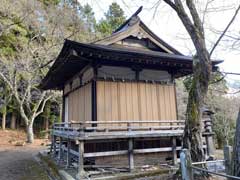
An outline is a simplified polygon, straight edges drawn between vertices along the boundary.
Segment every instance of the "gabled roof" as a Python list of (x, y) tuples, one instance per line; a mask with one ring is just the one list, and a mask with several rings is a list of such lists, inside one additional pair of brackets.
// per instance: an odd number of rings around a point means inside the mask
[(118, 41), (123, 40), (129, 37), (135, 37), (139, 39), (139, 40), (143, 39), (147, 39), (149, 40), (160, 48), (164, 52), (172, 54), (182, 55), (181, 53), (171, 46), (161, 39), (148, 28), (141, 20), (138, 15), (141, 12), (142, 8), (141, 6), (135, 13), (118, 28), (115, 30), (111, 36), (105, 38), (95, 42), (92, 43), (96, 44), (107, 45), (111, 45), (118, 42)]
[[(103, 39), (90, 44), (75, 42), (76, 41), (65, 40), (63, 47), (60, 53), (54, 63), (41, 83), (40, 87), (43, 89), (63, 89), (64, 83), (71, 78), (82, 69), (91, 64), (103, 64), (112, 66), (139, 67), (150, 69), (163, 70), (171, 72), (175, 77), (179, 77), (193, 73), (192, 72), (192, 57), (182, 55), (182, 54), (162, 40), (153, 33), (140, 19), (137, 15), (141, 10), (141, 8), (135, 13), (109, 37)], [(147, 40), (158, 47), (156, 50), (147, 49), (136, 49), (124, 46), (115, 46), (118, 41), (129, 40), (129, 37), (141, 40)], [(212, 66), (213, 70), (216, 70), (216, 65), (223, 61), (213, 61)]]
[[(65, 82), (68, 80), (81, 70), (81, 69), (90, 64), (99, 63), (115, 66), (126, 66), (130, 67), (134, 66), (138, 66), (150, 69), (163, 70), (171, 71), (175, 76), (175, 77), (179, 77), (193, 73), (192, 72), (192, 57), (186, 56), (153, 51), (140, 51), (133, 49), (127, 49), (125, 48), (108, 46), (96, 44), (87, 44), (75, 42), (76, 41), (65, 40), (64, 45), (59, 55), (47, 74), (43, 80), (41, 84), (41, 89), (62, 89)], [(216, 65), (222, 62), (220, 61), (213, 61), (213, 70), (216, 70)]]

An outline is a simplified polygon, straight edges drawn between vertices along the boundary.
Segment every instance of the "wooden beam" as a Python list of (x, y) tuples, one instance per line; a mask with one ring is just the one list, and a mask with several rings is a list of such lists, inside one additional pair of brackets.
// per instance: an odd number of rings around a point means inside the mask
[(67, 139), (67, 163), (66, 167), (69, 168), (71, 164), (71, 151), (70, 153), (71, 147), (71, 143), (70, 139)]
[[(81, 122), (73, 121), (69, 122), (72, 124), (117, 124), (121, 123), (125, 124), (129, 123), (133, 124), (138, 123), (177, 123), (175, 124), (179, 123), (184, 124), (185, 122), (185, 120), (148, 120), (142, 121), (132, 120), (128, 120), (126, 121), (98, 121), (94, 122), (90, 121)], [(65, 123), (55, 123), (57, 125), (59, 124), (60, 125)]]
[[(134, 154), (137, 154), (150, 153), (165, 152), (171, 152), (172, 151), (172, 147), (164, 147), (160, 148), (152, 148), (142, 149), (138, 149), (134, 150)], [(179, 147), (176, 147), (176, 150), (181, 150), (181, 149), (180, 145)]]
[[(96, 123), (97, 119), (97, 92), (96, 87), (97, 89), (97, 84), (95, 79), (93, 79), (92, 82), (92, 87), (91, 91), (92, 95), (92, 103), (91, 101), (92, 105), (92, 121), (95, 121)], [(95, 127), (98, 125), (96, 124), (92, 124), (93, 127)], [(95, 75), (96, 71), (94, 68), (94, 77)]]
[(137, 127), (132, 126), (120, 127), (111, 127), (107, 126), (95, 127), (86, 127), (85, 130), (89, 130), (102, 131), (108, 131), (106, 132), (115, 131), (130, 131), (147, 130), (151, 131), (156, 130), (166, 130), (183, 129), (184, 127), (185, 126), (178, 125), (176, 126), (144, 126), (146, 127), (141, 126)]
[(126, 150), (118, 150), (120, 151), (115, 151), (101, 152), (84, 153), (84, 157), (86, 158), (86, 157), (90, 158), (88, 157), (98, 157), (113, 156), (121, 155), (125, 155), (129, 152)]
[(173, 164), (174, 166), (177, 165), (177, 153), (176, 144), (177, 146), (176, 141), (176, 137), (172, 137), (172, 154), (173, 158), (172, 156), (173, 160)]
[(128, 141), (128, 157), (129, 169), (130, 173), (134, 168), (134, 157), (133, 152), (134, 154), (133, 147), (133, 140), (131, 137)]
[(76, 176), (77, 179), (79, 180), (83, 178), (85, 173), (84, 170), (84, 141), (79, 141), (79, 150), (78, 154), (79, 152), (78, 161), (78, 172)]
[(173, 137), (173, 136), (177, 137), (181, 137), (183, 134), (183, 130), (163, 130), (143, 131), (136, 131), (128, 132), (124, 131), (112, 132), (85, 132), (81, 134), (80, 132), (76, 131), (68, 131), (54, 130), (53, 133), (53, 135), (61, 137), (68, 138), (74, 140), (106, 140), (117, 139), (136, 138), (148, 138), (167, 137)]
[[(95, 157), (100, 157), (111, 156), (126, 155), (128, 154), (128, 150), (120, 150), (118, 151), (112, 151), (100, 152), (84, 153), (84, 158)], [(149, 153), (166, 152), (170, 152), (172, 151), (172, 147), (165, 147), (161, 148), (155, 148), (141, 149), (137, 149), (133, 150), (133, 154), (142, 154)], [(75, 155), (78, 156), (78, 152), (73, 150), (70, 151), (70, 152)], [(175, 149), (177, 150), (181, 150), (181, 148), (180, 146)]]

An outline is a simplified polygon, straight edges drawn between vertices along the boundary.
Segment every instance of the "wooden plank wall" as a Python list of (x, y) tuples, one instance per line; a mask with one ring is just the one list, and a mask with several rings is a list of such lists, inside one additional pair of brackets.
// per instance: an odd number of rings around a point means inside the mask
[[(176, 104), (175, 97), (174, 85), (166, 85), (145, 83), (127, 82), (119, 82), (97, 81), (97, 117), (98, 121), (103, 121), (126, 120), (177, 120)], [(137, 125), (147, 126), (154, 125), (158, 125), (156, 124), (145, 123), (141, 123)]]
[(68, 117), (69, 121), (90, 121), (92, 120), (91, 115), (92, 117), (92, 110), (91, 101), (92, 103), (91, 96), (91, 83), (89, 83), (84, 86), (75, 90), (68, 95), (68, 113), (69, 111)]

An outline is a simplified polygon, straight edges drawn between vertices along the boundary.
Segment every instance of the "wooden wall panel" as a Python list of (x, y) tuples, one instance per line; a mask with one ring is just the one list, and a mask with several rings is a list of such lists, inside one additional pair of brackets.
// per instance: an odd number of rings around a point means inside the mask
[(103, 121), (106, 120), (105, 115), (105, 87), (104, 82), (97, 82), (97, 119), (101, 120), (100, 119)]
[(85, 89), (82, 89), (78, 91), (79, 103), (79, 121), (84, 121), (85, 117), (85, 107), (84, 92), (83, 94), (84, 90)]
[(126, 86), (125, 88), (126, 84), (125, 83), (121, 83), (120, 81), (119, 86), (119, 90), (118, 88), (119, 94), (119, 101), (120, 107), (119, 105), (120, 111), (120, 119), (118, 120), (127, 120), (127, 115), (126, 111), (127, 112), (126, 97)]
[[(115, 121), (136, 120), (140, 121), (153, 120), (176, 120), (176, 105), (175, 96), (174, 85), (166, 85), (145, 83), (127, 82), (119, 82), (97, 81), (97, 119), (100, 121)], [(153, 124), (147, 123), (139, 123), (138, 125), (144, 126), (148, 126), (152, 125), (157, 126), (157, 123)]]
[(74, 108), (73, 112), (74, 110), (74, 116), (73, 114), (74, 118), (74, 119), (78, 119), (78, 113), (79, 115), (78, 106), (78, 92), (76, 91), (74, 91), (74, 100), (73, 98), (74, 104)]
[(74, 107), (72, 105), (72, 96), (69, 96), (68, 99), (68, 104), (69, 102), (68, 107), (68, 121), (72, 121), (72, 108), (70, 107)]
[(169, 119), (170, 119), (170, 114), (171, 108), (170, 110), (169, 96), (169, 86), (164, 86), (163, 91), (164, 96), (165, 108), (166, 117), (164, 118)]
[(125, 83), (125, 87), (126, 99), (126, 119), (129, 120), (133, 120), (133, 105), (132, 90), (132, 83)]
[(164, 120), (166, 119), (166, 110), (165, 105), (164, 90), (164, 86), (161, 86), (157, 85), (157, 94), (159, 107), (158, 105), (158, 111), (159, 119)]
[(69, 114), (68, 115), (69, 121), (80, 121), (78, 122), (85, 121), (91, 121), (92, 119), (92, 101), (91, 96), (92, 98), (91, 89), (91, 83), (88, 84), (68, 94), (68, 99), (69, 106), (68, 104), (69, 112), (68, 110)]
[(146, 93), (146, 84), (144, 83), (139, 83), (139, 91), (140, 107), (140, 114), (141, 120), (146, 120), (147, 118), (147, 109), (146, 105), (147, 101), (146, 98), (147, 100)]
[[(133, 109), (132, 107), (133, 115), (133, 120), (139, 121), (140, 120), (139, 107), (139, 100), (138, 96), (139, 98), (138, 84), (136, 83), (132, 83), (132, 103)], [(139, 123), (138, 125), (140, 125)]]
[(84, 85), (84, 90), (85, 104), (84, 102), (85, 108), (85, 121), (91, 121), (92, 119), (92, 112), (91, 114), (92, 110), (91, 112), (92, 106), (92, 97), (91, 99), (92, 92), (91, 87), (91, 83), (87, 84), (85, 87)]
[(170, 104), (171, 108), (171, 118), (172, 120), (177, 119), (177, 112), (176, 105), (177, 101), (176, 103), (175, 92), (174, 87), (171, 87), (170, 90), (170, 100), (171, 106)]
[[(145, 106), (143, 103), (143, 107), (144, 105), (147, 111), (146, 114), (147, 112), (146, 116), (146, 120), (153, 120), (152, 107), (152, 90), (151, 88), (152, 84), (145, 84), (146, 92), (146, 102)], [(144, 126), (148, 126), (152, 124), (146, 123), (144, 123)]]
[[(157, 91), (157, 84), (152, 84), (151, 87), (151, 92), (152, 108), (152, 120), (158, 120), (160, 119), (158, 115), (158, 106)], [(153, 125), (157, 126), (159, 124), (155, 123)]]
[(110, 82), (110, 84), (111, 88), (110, 86), (111, 91), (110, 89), (111, 93), (110, 91), (111, 95), (111, 99), (115, 99), (111, 102), (111, 109), (112, 107), (111, 111), (112, 109), (111, 114), (111, 120), (115, 121), (119, 120), (119, 116), (118, 109), (119, 111), (118, 104), (119, 106), (118, 99), (118, 87), (117, 85), (119, 84), (112, 82)]

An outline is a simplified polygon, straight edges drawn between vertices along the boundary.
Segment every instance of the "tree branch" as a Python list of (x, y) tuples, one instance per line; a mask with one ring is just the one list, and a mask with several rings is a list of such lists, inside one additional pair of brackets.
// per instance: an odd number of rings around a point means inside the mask
[(196, 8), (193, 2), (191, 1), (193, 0), (187, 0), (186, 3), (190, 11), (193, 21), (195, 25), (199, 31), (200, 35), (201, 33), (202, 38), (204, 38), (204, 30), (199, 16)]
[(46, 97), (43, 101), (43, 102), (40, 103), (38, 107), (39, 110), (39, 108), (41, 103), (42, 103), (42, 105), (39, 111), (37, 111), (35, 117), (36, 117), (41, 114), (44, 110), (44, 109), (46, 102), (53, 96), (50, 96)]
[(219, 37), (216, 42), (213, 46), (213, 47), (210, 52), (209, 55), (210, 53), (210, 58), (211, 56), (219, 43), (224, 36), (225, 34), (226, 33), (233, 22), (238, 14), (240, 9), (240, 5), (239, 5), (232, 18), (226, 27), (223, 32)]
[(177, 6), (170, 0), (164, 0), (165, 4), (166, 3), (172, 8), (176, 11), (177, 11)]

